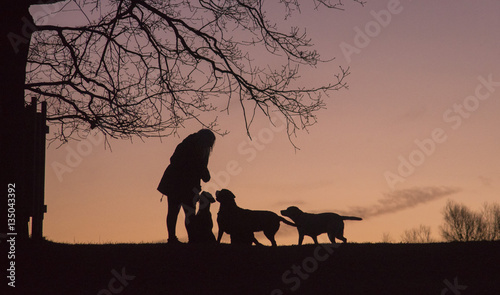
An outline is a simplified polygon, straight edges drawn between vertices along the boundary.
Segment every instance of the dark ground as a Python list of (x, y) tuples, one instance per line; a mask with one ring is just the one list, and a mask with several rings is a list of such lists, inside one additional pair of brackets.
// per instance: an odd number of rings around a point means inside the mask
[(335, 249), (330, 245), (280, 246), (276, 248), (266, 247), (236, 247), (229, 245), (202, 246), (198, 245), (137, 244), (73, 245), (45, 242), (37, 244), (19, 245), (16, 251), (16, 290), (22, 294), (108, 294), (317, 294), (500, 294), (500, 242), (448, 243), (424, 244), (344, 244)]

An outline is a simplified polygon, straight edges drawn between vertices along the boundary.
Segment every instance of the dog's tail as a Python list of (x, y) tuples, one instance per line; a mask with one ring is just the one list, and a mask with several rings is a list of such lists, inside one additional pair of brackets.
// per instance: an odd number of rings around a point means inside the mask
[(361, 220), (363, 219), (359, 217), (349, 216), (342, 216), (340, 217), (344, 220)]
[(278, 216), (280, 218), (280, 222), (281, 221), (288, 225), (296, 227), (298, 226), (296, 224), (289, 221), (282, 217)]

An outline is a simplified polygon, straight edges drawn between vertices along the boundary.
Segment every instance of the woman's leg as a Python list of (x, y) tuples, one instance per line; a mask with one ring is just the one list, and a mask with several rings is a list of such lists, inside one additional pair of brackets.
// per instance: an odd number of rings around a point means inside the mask
[(185, 215), (185, 224), (186, 230), (188, 234), (188, 239), (191, 240), (191, 233), (192, 225), (191, 221), (194, 216), (195, 216), (196, 212), (196, 199), (197, 193), (194, 191), (189, 191), (183, 196), (182, 207), (183, 208)]
[(168, 242), (177, 242), (178, 240), (176, 236), (176, 225), (178, 216), (180, 209), (181, 204), (178, 200), (178, 196), (172, 196), (168, 197), (167, 195), (168, 205), (166, 221), (166, 222), (168, 234)]

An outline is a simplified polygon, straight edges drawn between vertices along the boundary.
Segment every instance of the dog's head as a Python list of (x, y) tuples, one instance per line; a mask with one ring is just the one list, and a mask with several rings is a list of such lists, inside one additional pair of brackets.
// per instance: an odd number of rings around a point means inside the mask
[(221, 190), (216, 192), (216, 200), (223, 205), (236, 205), (235, 198), (235, 196), (230, 190), (224, 189)]
[(299, 208), (295, 206), (290, 206), (292, 207), (289, 207), (285, 210), (281, 210), (281, 215), (288, 217), (294, 221), (304, 212), (299, 209)]
[(215, 201), (215, 200), (211, 194), (209, 192), (203, 191), (196, 197), (195, 201), (200, 203), (200, 209), (210, 208), (210, 203), (214, 203)]

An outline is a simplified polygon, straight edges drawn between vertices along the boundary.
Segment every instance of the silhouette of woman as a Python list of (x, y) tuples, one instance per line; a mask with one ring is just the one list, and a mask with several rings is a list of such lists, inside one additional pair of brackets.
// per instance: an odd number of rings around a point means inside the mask
[(170, 164), (166, 169), (158, 186), (157, 190), (167, 196), (168, 208), (166, 221), (168, 234), (168, 243), (174, 243), (179, 242), (176, 236), (176, 227), (177, 219), (181, 205), (185, 214), (185, 225), (189, 237), (190, 231), (190, 218), (195, 214), (196, 198), (201, 190), (200, 179), (207, 183), (211, 177), (207, 167), (210, 154), (215, 142), (215, 136), (211, 130), (203, 129), (185, 138), (176, 148), (170, 159)]

